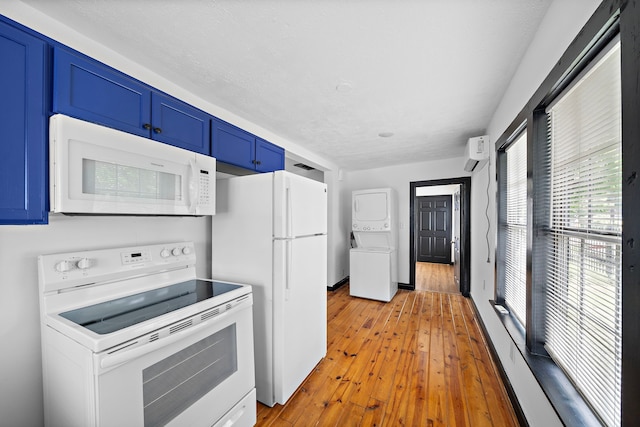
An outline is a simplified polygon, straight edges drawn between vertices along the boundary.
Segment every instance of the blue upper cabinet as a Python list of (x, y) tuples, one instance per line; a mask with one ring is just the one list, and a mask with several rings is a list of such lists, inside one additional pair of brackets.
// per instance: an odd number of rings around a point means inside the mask
[(141, 136), (149, 137), (150, 133), (151, 101), (151, 90), (146, 86), (113, 69), (93, 60), (75, 55), (70, 52), (60, 48), (54, 48), (54, 60), (53, 111)]
[(212, 123), (212, 154), (218, 161), (253, 170), (260, 172), (268, 172), (284, 169), (284, 149), (261, 139), (247, 132), (221, 120), (213, 118)]
[(259, 138), (256, 138), (255, 158), (256, 160), (255, 165), (258, 172), (268, 172), (278, 170), (283, 170), (285, 167), (285, 153), (284, 149), (280, 147)]
[(154, 91), (152, 95), (152, 121), (151, 137), (159, 141), (200, 153), (210, 155), (210, 116), (206, 113), (172, 97)]
[(237, 166), (249, 169), (255, 169), (254, 158), (255, 160), (255, 136), (230, 124), (214, 118), (212, 122), (212, 155), (216, 160)]
[(1, 120), (0, 133), (0, 224), (35, 224), (47, 222), (48, 198), (46, 171), (47, 115), (45, 105), (45, 60), (46, 42), (0, 21), (0, 113)]
[(54, 70), (53, 111), (134, 134), (154, 139), (169, 144), (204, 154), (210, 155), (210, 116), (190, 105), (154, 90), (150, 87), (116, 70), (90, 58), (56, 47), (54, 51)]

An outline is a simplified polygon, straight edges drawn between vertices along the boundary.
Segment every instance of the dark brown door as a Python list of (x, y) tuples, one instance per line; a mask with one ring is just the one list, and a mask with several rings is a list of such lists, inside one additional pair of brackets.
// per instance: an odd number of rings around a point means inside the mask
[(451, 195), (445, 196), (425, 196), (417, 197), (417, 228), (416, 241), (417, 254), (416, 261), (421, 262), (451, 263), (451, 224), (452, 222)]

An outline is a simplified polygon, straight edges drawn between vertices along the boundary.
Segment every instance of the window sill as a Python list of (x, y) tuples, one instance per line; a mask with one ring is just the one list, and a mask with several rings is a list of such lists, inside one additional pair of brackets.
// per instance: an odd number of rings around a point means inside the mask
[[(503, 313), (503, 306), (499, 305), (494, 301), (489, 301), (525, 361), (562, 422), (568, 426), (602, 426), (601, 422), (561, 369), (548, 357), (530, 353), (526, 346), (524, 329), (511, 312)], [(521, 399), (525, 396), (521, 396), (517, 399)]]

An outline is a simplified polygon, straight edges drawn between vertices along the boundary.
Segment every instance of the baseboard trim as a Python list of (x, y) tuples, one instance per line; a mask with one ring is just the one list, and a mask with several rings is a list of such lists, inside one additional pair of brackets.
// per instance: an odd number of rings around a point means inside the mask
[(398, 288), (400, 289), (412, 291), (416, 289), (410, 284), (404, 283), (399, 282), (398, 284)]
[[(349, 277), (351, 276), (347, 276), (332, 286), (327, 286), (327, 290), (330, 291), (334, 291), (336, 290), (345, 284), (349, 282)], [(412, 291), (415, 290), (410, 284), (398, 282), (398, 287), (399, 289), (408, 290)]]
[(336, 290), (345, 284), (348, 283), (349, 279), (349, 276), (347, 276), (332, 286), (327, 286), (327, 290), (330, 291), (334, 291)]
[(507, 392), (508, 397), (514, 409), (517, 418), (521, 426), (528, 427), (529, 425), (519, 401), (502, 363), (498, 355), (494, 345), (490, 337), (473, 298), (469, 298), (473, 307), (476, 319), (477, 319), (492, 357), (496, 365)]

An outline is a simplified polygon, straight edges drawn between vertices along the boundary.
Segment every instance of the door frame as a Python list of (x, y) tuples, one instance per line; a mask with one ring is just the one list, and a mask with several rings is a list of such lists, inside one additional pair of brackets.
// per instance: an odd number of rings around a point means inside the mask
[(415, 290), (415, 274), (416, 252), (415, 238), (416, 220), (414, 212), (415, 206), (417, 202), (416, 188), (420, 187), (450, 185), (459, 184), (460, 186), (460, 290), (463, 296), (467, 297), (470, 296), (470, 271), (471, 265), (470, 260), (471, 250), (470, 239), (471, 241), (470, 228), (470, 213), (471, 203), (470, 199), (471, 191), (471, 177), (460, 177), (456, 178), (410, 182), (410, 235), (409, 242), (410, 246), (409, 250), (410, 256), (410, 282), (407, 289), (411, 290)]

